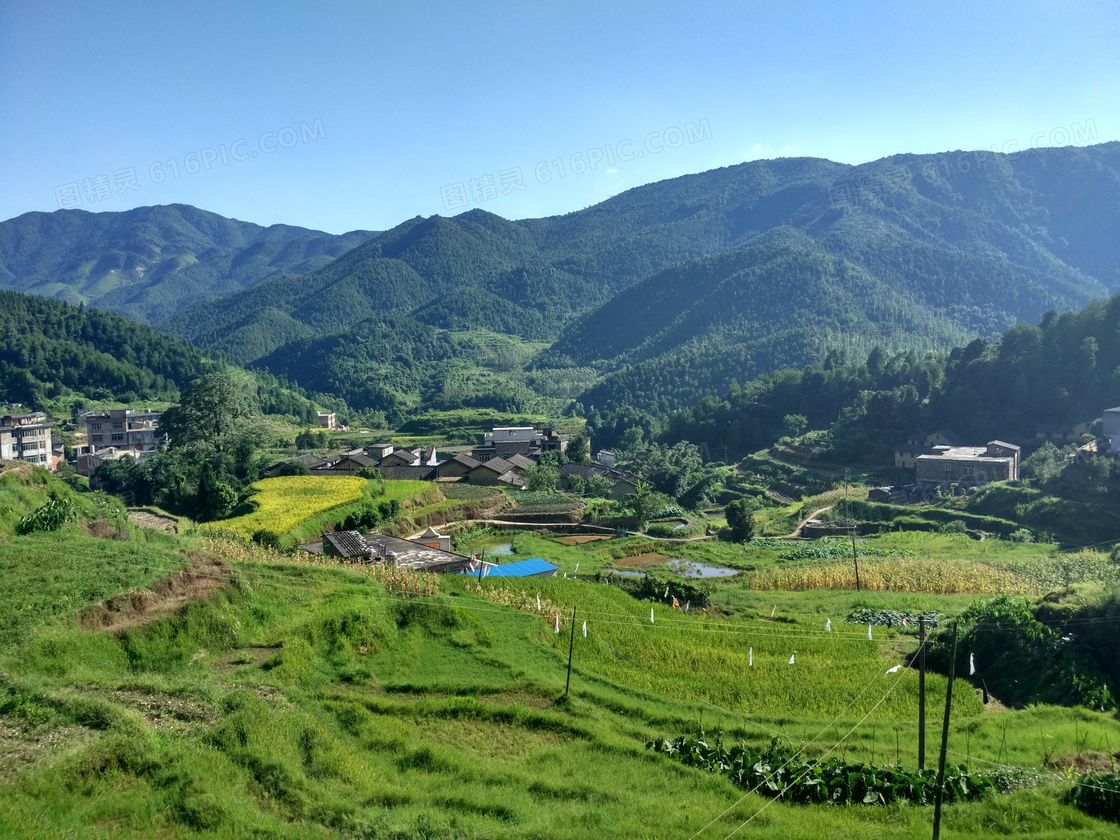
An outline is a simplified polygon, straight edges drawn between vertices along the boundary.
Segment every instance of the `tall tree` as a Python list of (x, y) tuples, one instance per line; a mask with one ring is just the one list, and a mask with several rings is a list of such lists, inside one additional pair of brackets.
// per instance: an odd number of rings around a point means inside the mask
[(193, 443), (207, 443), (220, 452), (228, 438), (238, 427), (238, 420), (254, 414), (252, 400), (226, 372), (215, 372), (192, 381), (182, 395), (179, 403), (169, 408), (160, 418), (160, 428), (167, 434), (172, 448), (181, 448)]

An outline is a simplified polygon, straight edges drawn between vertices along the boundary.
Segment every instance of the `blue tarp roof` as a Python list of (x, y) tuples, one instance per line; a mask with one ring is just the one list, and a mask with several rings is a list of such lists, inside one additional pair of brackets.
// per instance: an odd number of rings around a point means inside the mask
[(521, 577), (543, 575), (551, 576), (556, 573), (558, 567), (539, 558), (525, 560), (491, 567), (488, 571), (483, 573), (485, 577)]

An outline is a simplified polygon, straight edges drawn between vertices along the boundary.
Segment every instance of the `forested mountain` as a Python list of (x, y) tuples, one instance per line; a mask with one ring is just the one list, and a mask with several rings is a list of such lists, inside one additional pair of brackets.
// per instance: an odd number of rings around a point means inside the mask
[[(807, 430), (828, 431), (829, 439), (816, 441), (818, 446), (838, 460), (874, 460), (888, 457), (892, 446), (916, 429), (951, 428), (968, 442), (982, 443), (995, 438), (1030, 443), (1040, 431), (1067, 430), (1077, 423), (1101, 418), (1103, 410), (1120, 404), (1120, 292), (1108, 300), (1095, 302), (1076, 313), (1046, 313), (1039, 326), (1019, 323), (992, 343), (980, 338), (946, 353), (887, 353), (876, 347), (864, 358), (846, 361), (837, 353), (803, 368), (772, 372), (735, 386), (719, 397), (707, 397), (691, 408), (675, 413), (660, 434), (669, 442), (688, 440), (739, 454), (767, 446), (789, 431), (789, 417), (800, 416)], [(629, 426), (651, 426), (628, 407), (622, 419), (593, 412), (589, 422), (601, 445), (611, 446)]]
[[(583, 381), (582, 404), (602, 409), (625, 405), (665, 414), (770, 369), (808, 364), (839, 348), (858, 358), (877, 345), (892, 350), (946, 349), (980, 336), (994, 339), (1016, 322), (1037, 323), (1045, 312), (1075, 310), (1120, 288), (1120, 142), (1090, 147), (1033, 150), (1012, 156), (975, 152), (895, 156), (856, 167), (807, 157), (751, 162), (633, 189), (579, 212), (545, 219), (509, 221), (477, 209), (452, 218), (414, 218), (371, 238), (323, 267), (299, 276), (278, 275), (228, 297), (191, 307), (160, 326), (200, 346), (225, 351), (238, 363), (266, 365), (312, 389), (329, 384), (355, 408), (396, 413), (424, 403), (448, 370), (469, 368), (478, 349), (460, 333), (478, 329), (531, 341), (551, 341), (523, 381)], [(347, 360), (328, 361), (331, 348)]]
[[(226, 367), (191, 345), (121, 316), (32, 295), (0, 291), (0, 402), (22, 403), (30, 409), (43, 410), (49, 401), (119, 401), (127, 403), (177, 400), (182, 390), (194, 379)], [(287, 415), (305, 422), (314, 422), (316, 406), (308, 397), (266, 373), (238, 374), (248, 380), (247, 388), (265, 413)]]
[(287, 225), (262, 226), (233, 220), (183, 204), (140, 208), (118, 213), (92, 213), (80, 210), (61, 210), (53, 213), (31, 212), (0, 223), (0, 287), (94, 306), (145, 323), (157, 323), (194, 304), (234, 293), (281, 273), (298, 274), (317, 269), (370, 238), (373, 232), (357, 231), (339, 236)]

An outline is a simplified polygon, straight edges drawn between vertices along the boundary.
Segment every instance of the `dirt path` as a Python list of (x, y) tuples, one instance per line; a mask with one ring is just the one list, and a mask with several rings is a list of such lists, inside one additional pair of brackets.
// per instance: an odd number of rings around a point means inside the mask
[(80, 628), (88, 632), (107, 632), (118, 633), (128, 628), (143, 625), (173, 614), (190, 601), (203, 600), (228, 582), (231, 568), (218, 559), (192, 553), (188, 560), (188, 567), (156, 582), (150, 589), (141, 590), (133, 589), (96, 604), (81, 616), (78, 623)]
[(791, 533), (777, 538), (778, 539), (791, 539), (800, 537), (802, 530), (807, 523), (821, 514), (831, 509), (834, 505), (830, 505), (811, 512), (807, 517), (800, 521)]

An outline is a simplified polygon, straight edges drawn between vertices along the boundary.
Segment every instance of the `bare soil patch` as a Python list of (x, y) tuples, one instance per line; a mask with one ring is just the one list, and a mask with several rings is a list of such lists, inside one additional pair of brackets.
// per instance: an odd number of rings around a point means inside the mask
[(1070, 755), (1056, 758), (1048, 763), (1051, 768), (1062, 771), (1072, 768), (1077, 775), (1084, 775), (1091, 772), (1096, 773), (1114, 772), (1117, 766), (1120, 766), (1120, 753), (1113, 754), (1097, 751), (1086, 751), (1075, 755)]
[(250, 646), (232, 652), (218, 660), (215, 666), (219, 672), (227, 673), (242, 667), (258, 667), (280, 650), (280, 646)]
[(554, 541), (567, 545), (581, 545), (585, 543), (612, 539), (608, 536), (590, 535), (583, 535), (579, 536), (575, 536), (553, 537)]
[(133, 589), (114, 596), (93, 606), (79, 618), (79, 627), (88, 632), (106, 631), (116, 633), (157, 620), (172, 614), (191, 601), (203, 600), (228, 582), (231, 570), (229, 566), (217, 559), (199, 554), (190, 554), (187, 569), (176, 572), (154, 584), (151, 589)]
[(654, 552), (648, 552), (642, 554), (621, 558), (615, 564), (620, 568), (646, 568), (664, 563), (671, 559), (667, 556)]
[(178, 520), (174, 517), (158, 514), (143, 509), (131, 508), (128, 511), (128, 518), (135, 525), (171, 534), (177, 533)]
[(97, 738), (97, 734), (88, 729), (78, 726), (60, 726), (45, 730), (30, 729), (9, 718), (0, 717), (0, 782), (6, 782), (43, 759), (86, 745)]
[(184, 731), (199, 723), (208, 724), (217, 719), (217, 714), (213, 708), (195, 699), (135, 690), (119, 690), (109, 694), (109, 698), (140, 713), (146, 723), (156, 728)]

